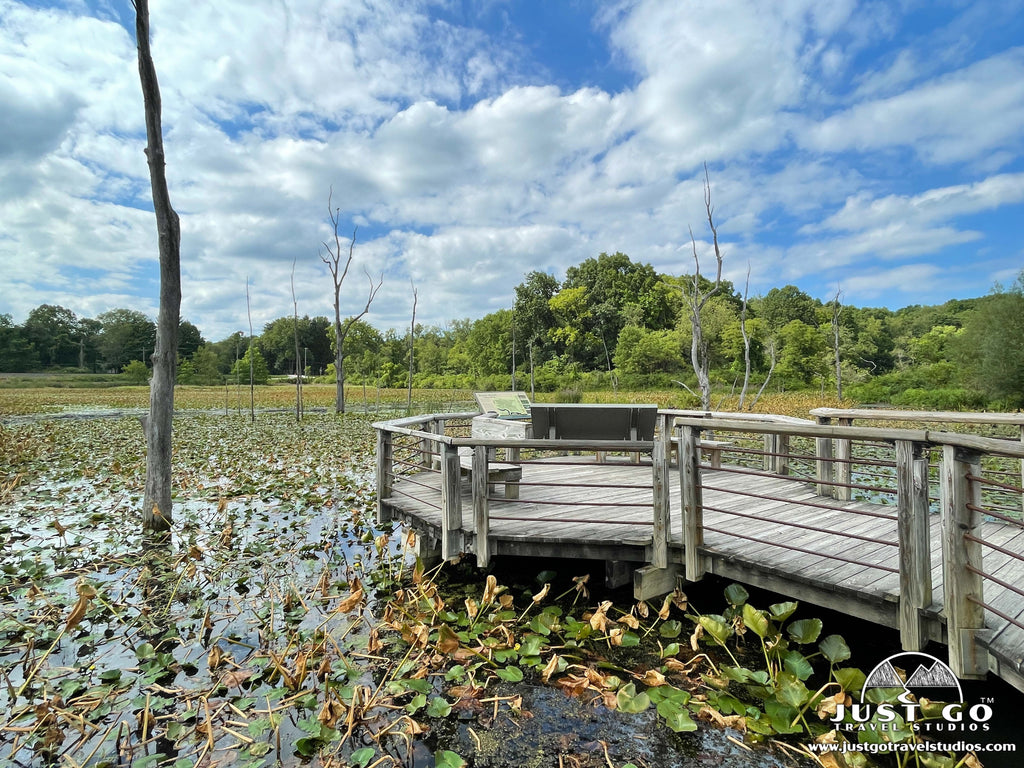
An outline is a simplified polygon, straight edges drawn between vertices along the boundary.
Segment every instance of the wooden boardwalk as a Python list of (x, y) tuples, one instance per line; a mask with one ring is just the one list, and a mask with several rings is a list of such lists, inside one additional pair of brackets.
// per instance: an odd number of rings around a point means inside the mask
[[(721, 469), (701, 468), (704, 543), (702, 554), (705, 571), (896, 628), (900, 627), (900, 554), (897, 507), (819, 496), (811, 482), (733, 470), (727, 465)], [(586, 456), (524, 462), (518, 499), (505, 499), (500, 487), (487, 497), (490, 554), (583, 558), (644, 564), (652, 562), (654, 495), (650, 462), (638, 465), (624, 462), (600, 464)], [(978, 536), (985, 541), (985, 629), (977, 633), (976, 642), (989, 653), (988, 669), (1024, 691), (1024, 630), (998, 614), (1024, 620), (1024, 598), (1002, 584), (1024, 586), (1024, 528), (987, 519)], [(413, 471), (395, 476), (380, 503), (385, 516), (403, 520), (432, 542), (442, 537), (442, 475), (436, 471)], [(930, 640), (947, 643), (943, 591), (942, 535), (940, 514), (929, 515), (932, 599), (921, 611), (924, 635)], [(682, 565), (685, 559), (679, 471), (668, 472), (670, 508), (668, 537), (669, 563)], [(462, 550), (478, 551), (471, 482), (462, 480)]]

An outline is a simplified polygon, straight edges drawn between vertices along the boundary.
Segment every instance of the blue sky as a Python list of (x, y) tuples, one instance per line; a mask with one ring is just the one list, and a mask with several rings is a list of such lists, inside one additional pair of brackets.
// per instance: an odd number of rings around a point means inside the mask
[[(368, 286), (364, 269), (386, 281), (368, 319), (381, 328), (406, 325), (416, 284), (418, 320), (437, 325), (510, 306), (514, 287), (532, 269), (563, 276), (566, 268), (598, 253), (621, 251), (670, 275), (692, 271), (690, 226), (702, 254), (709, 247), (701, 183), (707, 162), (727, 277), (742, 285), (749, 265), (752, 296), (791, 282), (817, 298), (893, 308), (982, 295), (1024, 269), (1024, 1), (914, 2), (671, 0), (528, 2), (509, 0), (293, 0), (194, 4), (151, 3), (154, 56), (162, 90), (170, 193), (182, 220), (183, 313), (213, 341), (246, 327), (245, 284), (249, 279), (255, 325), (291, 313), (290, 277), (294, 258), (299, 313), (331, 315), (332, 284), (318, 253), (331, 234), (326, 216), (329, 189), (343, 220), (343, 239), (359, 226), (354, 265), (343, 296), (343, 311), (360, 309)], [(39, 303), (61, 304), (86, 317), (120, 306), (156, 315), (156, 232), (151, 208), (131, 3), (121, 0), (71, 0), (56, 3), (0, 1), (0, 310), (20, 322)]]

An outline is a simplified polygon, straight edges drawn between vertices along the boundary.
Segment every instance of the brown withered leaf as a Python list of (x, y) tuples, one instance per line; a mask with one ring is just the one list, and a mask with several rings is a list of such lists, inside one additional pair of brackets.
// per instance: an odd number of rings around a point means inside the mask
[(477, 603), (474, 599), (470, 598), (465, 598), (465, 605), (468, 617), (471, 619), (475, 619), (479, 611), (479, 608)]
[(221, 513), (225, 512), (227, 505), (227, 498), (223, 496), (219, 496), (217, 512)]
[(330, 728), (335, 728), (339, 721), (347, 716), (348, 711), (344, 703), (332, 697), (331, 699), (325, 700), (317, 716), (317, 720), (324, 725)]
[(625, 614), (618, 619), (619, 622), (627, 626), (632, 629), (637, 629), (640, 624), (639, 620), (632, 614)]
[(645, 673), (643, 677), (639, 678), (644, 684), (650, 687), (656, 687), (666, 685), (667, 681), (666, 677), (658, 671), (654, 669), (650, 669)]
[(542, 588), (540, 592), (532, 597), (532, 603), (537, 604), (543, 600), (547, 596), (549, 592), (551, 587), (551, 583), (545, 583)]
[(541, 678), (544, 683), (548, 683), (552, 675), (556, 673), (559, 665), (559, 657), (557, 654), (553, 654), (551, 658), (541, 673)]
[(645, 601), (641, 601), (636, 604), (634, 608), (635, 612), (642, 618), (646, 619), (649, 615), (649, 606)]
[(673, 604), (681, 611), (685, 613), (688, 607), (688, 599), (685, 593), (677, 587), (671, 595)]
[(67, 619), (64, 631), (69, 632), (75, 628), (82, 620), (85, 616), (91, 604), (92, 599), (96, 597), (97, 593), (94, 587), (85, 582), (80, 580), (76, 587), (78, 598)]
[(498, 599), (499, 604), (502, 608), (507, 610), (512, 608), (514, 604), (514, 599), (512, 595), (508, 594), (502, 594)]
[(845, 693), (841, 691), (832, 696), (822, 698), (817, 707), (816, 712), (819, 718), (824, 720), (834, 715), (837, 711), (838, 705), (844, 703), (847, 697)]
[(670, 610), (672, 603), (672, 595), (666, 595), (662, 606), (657, 615), (659, 619), (663, 621), (668, 619), (670, 614)]
[(703, 634), (703, 625), (697, 624), (690, 638), (690, 644), (693, 651), (696, 652), (699, 650), (699, 641)]
[(210, 649), (207, 657), (208, 667), (210, 670), (214, 670), (220, 667), (226, 660), (226, 654), (221, 650), (220, 646), (215, 644)]
[(588, 689), (592, 687), (590, 680), (586, 676), (572, 675), (566, 675), (559, 678), (555, 681), (555, 685), (563, 689), (569, 696), (579, 697)]
[(417, 556), (412, 576), (413, 585), (420, 585), (423, 581), (425, 570), (423, 559)]
[(221, 678), (221, 683), (229, 688), (238, 687), (244, 682), (253, 676), (253, 670), (245, 669), (236, 669), (225, 673)]
[(585, 585), (589, 581), (590, 575), (589, 573), (582, 576), (573, 577), (573, 581), (575, 585), (575, 590), (585, 599), (589, 597), (589, 591)]
[(624, 631), (621, 627), (610, 628), (608, 635), (608, 639), (612, 646), (621, 646), (623, 641)]
[(606, 631), (608, 625), (614, 622), (607, 617), (607, 612), (613, 605), (612, 601), (604, 601), (599, 606), (597, 610), (590, 616), (590, 624), (593, 630), (602, 632)]
[(337, 610), (338, 613), (349, 613), (357, 607), (364, 597), (364, 593), (362, 585), (358, 578), (354, 578), (350, 585), (350, 595), (339, 603)]
[(492, 574), (487, 576), (485, 588), (482, 599), (482, 604), (488, 604), (492, 602), (503, 592), (508, 588), (498, 585), (496, 577)]

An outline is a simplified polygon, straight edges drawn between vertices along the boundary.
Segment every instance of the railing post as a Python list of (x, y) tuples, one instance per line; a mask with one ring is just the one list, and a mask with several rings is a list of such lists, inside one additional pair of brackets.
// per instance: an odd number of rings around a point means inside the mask
[(666, 441), (662, 435), (654, 443), (652, 455), (653, 529), (651, 565), (657, 568), (667, 568), (669, 563), (668, 554), (668, 545), (670, 534), (670, 492), (668, 476), (669, 460)]
[(457, 448), (446, 443), (442, 443), (440, 452), (442, 509), (441, 522), (441, 555), (443, 560), (450, 560), (456, 557), (462, 549), (462, 528), (461, 473), (460, 458)]
[[(852, 466), (850, 462), (852, 455), (852, 441), (848, 438), (836, 438), (835, 443), (835, 458), (834, 471), (835, 479), (838, 484), (834, 488), (834, 497), (839, 500), (850, 500), (852, 496), (852, 490), (849, 486), (852, 476)], [(840, 426), (852, 426), (852, 419), (841, 417), (838, 421)]]
[(392, 486), (392, 473), (393, 437), (392, 433), (385, 429), (378, 429), (377, 436), (377, 464), (376, 468), (377, 492), (377, 523), (382, 524), (390, 521), (390, 514), (385, 507), (385, 500), (391, 496)]
[[(420, 458), (418, 463), (428, 468), (432, 467), (432, 459), (433, 441), (429, 438), (420, 438)], [(424, 431), (430, 433), (434, 433), (436, 428), (435, 422), (431, 421), (424, 425)]]
[[(816, 493), (821, 496), (833, 496), (834, 488), (832, 484), (833, 478), (833, 464), (831, 460), (833, 455), (832, 444), (832, 439), (827, 437), (816, 437), (815, 441), (816, 449), (816, 478), (817, 482)], [(818, 425), (828, 426), (832, 420), (828, 417), (817, 417)]]
[(907, 651), (920, 651), (926, 643), (921, 611), (932, 603), (932, 594), (929, 509), (928, 490), (928, 465), (925, 444), (900, 439), (896, 444), (896, 465), (900, 584), (899, 623), (902, 648)]
[(702, 502), (700, 463), (700, 429), (683, 425), (680, 430), (679, 443), (679, 464), (685, 575), (687, 581), (698, 581), (704, 576)]
[(487, 493), (488, 489), (488, 447), (478, 445), (473, 448), (472, 477), (472, 494), (476, 540), (476, 553), (478, 566), (483, 568), (488, 566), (490, 557), (489, 526), (489, 517)]
[(967, 474), (980, 475), (980, 455), (947, 444), (943, 449), (941, 485), (944, 605), (947, 621), (950, 667), (959, 678), (981, 678), (987, 673), (987, 652), (976, 643), (976, 635), (984, 626), (983, 589), (981, 544), (965, 539), (965, 534), (981, 533), (982, 517), (980, 510), (980, 486), (968, 480)]
[[(1024, 459), (1021, 459), (1021, 486), (1024, 487)], [(1023, 445), (1024, 443), (1024, 423), (1020, 427), (1020, 440)], [(1024, 511), (1024, 494), (1022, 494), (1022, 511)]]

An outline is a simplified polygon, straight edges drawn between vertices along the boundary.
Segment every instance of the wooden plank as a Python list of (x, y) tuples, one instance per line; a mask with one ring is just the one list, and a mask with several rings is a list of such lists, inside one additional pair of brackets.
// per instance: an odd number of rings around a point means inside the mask
[(679, 439), (679, 478), (682, 509), (682, 538), (684, 549), (685, 578), (689, 581), (699, 581), (704, 573), (704, 563), (701, 551), (704, 543), (700, 458), (699, 439), (700, 431), (693, 427), (682, 427)]
[(441, 557), (445, 560), (452, 560), (463, 550), (462, 534), (461, 460), (457, 451), (451, 445), (441, 444), (441, 503), (442, 507), (441, 520)]
[(471, 480), (474, 524), (473, 529), (476, 537), (475, 546), (478, 566), (485, 569), (489, 564), (490, 557), (489, 542), (489, 529), (487, 487), (487, 479), (488, 464), (487, 447), (481, 445), (474, 448), (473, 469)]
[(930, 531), (929, 526), (928, 469), (925, 445), (908, 441), (896, 441), (898, 529), (899, 533), (900, 603), (900, 621), (901, 643), (905, 651), (920, 651), (926, 642), (920, 611), (932, 603)]
[(1014, 413), (923, 411), (888, 409), (842, 409), (821, 407), (810, 410), (811, 415), (818, 417), (894, 421), (933, 422), (1024, 425), (1024, 414)]
[(957, 676), (965, 678), (981, 678), (987, 672), (987, 658), (975, 642), (975, 634), (984, 627), (984, 611), (977, 601), (983, 600), (983, 581), (978, 574), (968, 570), (968, 566), (981, 570), (981, 546), (966, 539), (964, 534), (969, 532), (976, 535), (981, 532), (981, 514), (967, 505), (980, 507), (980, 487), (967, 481), (967, 474), (980, 475), (980, 457), (976, 454), (965, 454), (953, 446), (943, 446), (943, 457), (941, 471), (942, 492), (944, 587), (944, 604), (948, 627), (950, 667)]
[(665, 440), (656, 440), (653, 455), (652, 499), (653, 505), (653, 520), (651, 564), (656, 568), (663, 569), (668, 568), (668, 545), (671, 527), (671, 502), (669, 494), (670, 488), (668, 458)]

